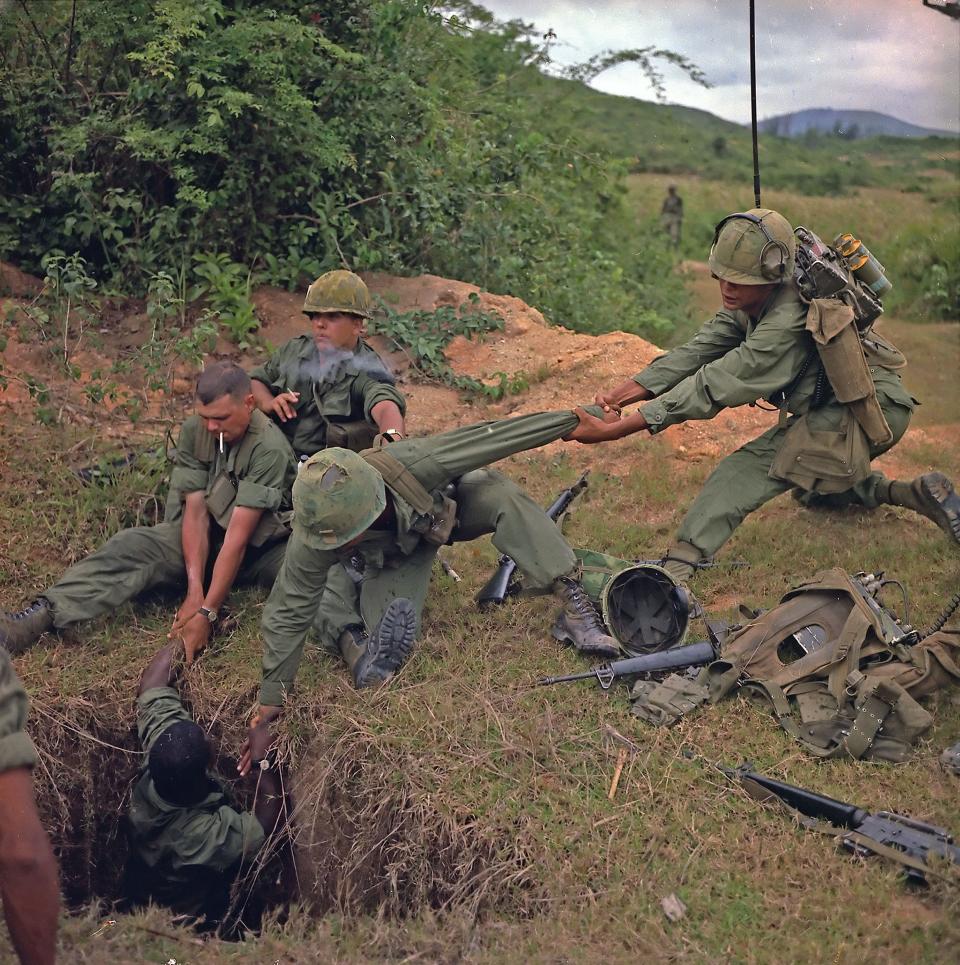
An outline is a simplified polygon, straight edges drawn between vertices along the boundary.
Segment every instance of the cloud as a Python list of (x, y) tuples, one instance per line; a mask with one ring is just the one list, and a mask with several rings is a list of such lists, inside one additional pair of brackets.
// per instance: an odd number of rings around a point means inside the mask
[[(920, 125), (960, 131), (960, 23), (924, 7), (919, 0), (767, 0), (757, 4), (758, 109), (761, 117), (812, 107), (876, 109)], [(481, 2), (500, 19), (520, 19), (559, 35), (553, 55), (560, 64), (582, 61), (604, 49), (655, 45), (682, 53), (703, 69), (714, 88), (708, 91), (690, 82), (678, 68), (664, 67), (669, 101), (706, 110), (739, 123), (749, 122), (749, 23), (746, 3), (734, 6), (725, 0), (673, 0), (669, 3), (644, 4), (631, 0), (486, 0)], [(653, 92), (637, 67), (625, 64), (598, 77), (593, 86), (606, 92), (652, 99)]]

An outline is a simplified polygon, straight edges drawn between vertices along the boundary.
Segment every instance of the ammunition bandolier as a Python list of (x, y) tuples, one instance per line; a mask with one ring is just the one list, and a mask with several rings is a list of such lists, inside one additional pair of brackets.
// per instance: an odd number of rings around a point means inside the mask
[[(824, 571), (787, 593), (776, 608), (758, 614), (734, 629), (722, 640), (720, 658), (703, 670), (695, 681), (674, 674), (658, 686), (641, 681), (635, 689), (634, 713), (653, 723), (668, 724), (707, 700), (715, 703), (739, 687), (768, 700), (779, 723), (807, 752), (822, 758), (850, 757), (898, 761), (906, 760), (914, 743), (932, 725), (932, 716), (917, 701), (950, 683), (960, 683), (960, 630), (939, 630), (912, 646), (898, 641), (880, 607), (872, 607), (848, 575), (838, 568)], [(801, 648), (795, 634), (807, 630), (807, 645)]]

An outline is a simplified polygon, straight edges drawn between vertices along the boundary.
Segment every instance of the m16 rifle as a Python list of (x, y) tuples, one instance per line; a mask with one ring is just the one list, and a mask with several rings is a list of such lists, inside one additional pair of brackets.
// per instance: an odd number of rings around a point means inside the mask
[[(513, 582), (517, 567), (516, 562), (509, 556), (505, 554), (499, 557), (496, 571), (477, 594), (476, 601), (481, 609), (491, 606), (503, 604), (507, 596), (515, 595), (519, 589)], [(570, 487), (559, 494), (546, 511), (550, 519), (558, 522), (575, 500), (588, 486), (587, 478), (591, 470), (586, 470)]]
[(883, 811), (872, 813), (860, 807), (782, 782), (753, 771), (747, 763), (736, 769), (721, 767), (723, 773), (742, 784), (752, 796), (760, 800), (776, 799), (813, 821), (824, 821), (838, 829), (841, 844), (847, 851), (860, 856), (875, 854), (893, 859), (905, 866), (907, 879), (922, 885), (930, 871), (927, 858), (932, 854), (960, 865), (960, 849), (946, 830), (899, 814)]
[(608, 690), (615, 680), (623, 677), (668, 670), (676, 670), (705, 665), (715, 659), (716, 651), (710, 642), (702, 641), (657, 652), (615, 661), (595, 667), (588, 671), (574, 674), (542, 678), (537, 682), (537, 686), (544, 686), (596, 677), (602, 689)]

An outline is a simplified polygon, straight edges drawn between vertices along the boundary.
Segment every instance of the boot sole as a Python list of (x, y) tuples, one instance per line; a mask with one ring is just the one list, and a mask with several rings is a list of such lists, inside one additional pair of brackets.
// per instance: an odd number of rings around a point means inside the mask
[(925, 496), (929, 501), (936, 515), (935, 521), (945, 533), (952, 538), (955, 543), (960, 544), (960, 497), (956, 492), (952, 483), (942, 472), (932, 472), (921, 477), (921, 488)]
[(412, 603), (404, 598), (396, 598), (389, 604), (368, 643), (368, 656), (357, 683), (357, 687), (367, 687), (384, 682), (394, 675), (406, 662), (411, 654), (416, 637), (417, 623), (416, 611)]

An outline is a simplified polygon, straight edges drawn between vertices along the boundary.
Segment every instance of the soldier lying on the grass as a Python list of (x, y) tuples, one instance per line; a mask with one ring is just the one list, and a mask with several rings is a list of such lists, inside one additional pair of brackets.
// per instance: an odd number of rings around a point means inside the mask
[(126, 878), (127, 897), (133, 905), (154, 901), (179, 913), (205, 919), (209, 925), (222, 919), (227, 909), (231, 885), (241, 871), (250, 869), (268, 837), (280, 829), (285, 821), (283, 788), (276, 764), (270, 766), (266, 744), (256, 743), (250, 752), (258, 778), (253, 813), (236, 811), (222, 785), (208, 773), (213, 753), (206, 734), (192, 719), (173, 684), (178, 670), (173, 661), (179, 644), (168, 644), (156, 654), (141, 676), (137, 701), (137, 731), (145, 756), (142, 773), (132, 792), (129, 813), (131, 855)]
[(46, 832), (41, 824), (34, 799), (31, 771), (37, 760), (36, 749), (24, 729), (27, 707), (27, 697), (6, 653), (0, 649), (0, 898), (13, 945), (23, 965), (52, 965), (55, 956), (59, 893), (57, 865)]
[(209, 365), (197, 380), (197, 414), (187, 419), (181, 430), (171, 479), (166, 521), (151, 527), (135, 527), (118, 532), (103, 547), (73, 566), (37, 600), (18, 613), (0, 613), (0, 643), (13, 654), (26, 650), (46, 631), (93, 618), (118, 607), (145, 590), (162, 586), (187, 587), (169, 636), (183, 639), (189, 663), (208, 641), (220, 607), (235, 582), (271, 586), (280, 568), (289, 528), (279, 514), (290, 508), (290, 489), (296, 470), (294, 455), (282, 432), (255, 406), (249, 376), (235, 363), (222, 362)]
[[(580, 582), (576, 556), (546, 512), (504, 475), (483, 467), (518, 452), (539, 447), (569, 434), (578, 424), (578, 416), (568, 409), (461, 427), (430, 437), (395, 442), (364, 456), (342, 449), (328, 449), (314, 455), (302, 467), (293, 488), (294, 522), (283, 567), (264, 611), (262, 627), (264, 646), (260, 707), (250, 739), (256, 742), (290, 696), (308, 630), (315, 620), (324, 646), (343, 655), (359, 688), (387, 680), (404, 664), (413, 646), (438, 547), (447, 541), (467, 541), (492, 532), (494, 545), (517, 562), (529, 588), (552, 593), (563, 603), (553, 633), (586, 654), (609, 656), (619, 653), (619, 643), (607, 633)], [(250, 765), (249, 747), (240, 762), (243, 773)]]

